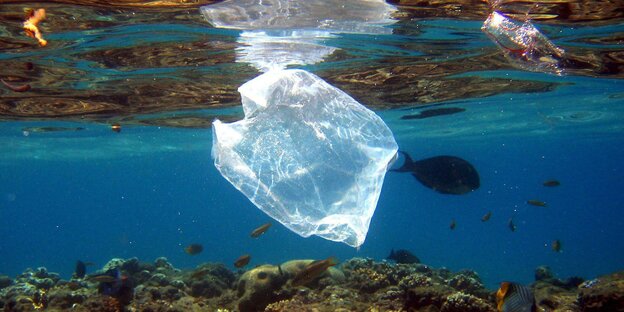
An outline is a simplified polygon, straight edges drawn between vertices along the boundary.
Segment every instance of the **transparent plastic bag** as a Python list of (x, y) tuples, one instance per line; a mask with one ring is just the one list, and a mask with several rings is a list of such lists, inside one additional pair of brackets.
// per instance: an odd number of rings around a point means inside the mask
[(481, 28), (500, 48), (507, 60), (514, 66), (525, 70), (547, 72), (559, 75), (563, 73), (564, 53), (563, 49), (556, 46), (533, 25), (529, 21), (521, 22), (514, 20), (498, 12), (494, 11), (488, 17)]
[(293, 231), (304, 237), (315, 235), (357, 247), (363, 243), (377, 203), (386, 171), (396, 157), (398, 147), (390, 130), (380, 117), (340, 90), (330, 85), (317, 76), (302, 70), (273, 70), (259, 76), (240, 87), (245, 118), (237, 122), (225, 124), (217, 120), (213, 124), (213, 143), (212, 154), (217, 168), (224, 177), (245, 195), (260, 209)]

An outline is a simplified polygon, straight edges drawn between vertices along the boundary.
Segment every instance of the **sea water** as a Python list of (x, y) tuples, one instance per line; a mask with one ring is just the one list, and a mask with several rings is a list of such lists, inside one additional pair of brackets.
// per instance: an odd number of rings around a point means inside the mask
[[(459, 156), (473, 164), (481, 177), (481, 188), (465, 195), (443, 195), (426, 188), (408, 173), (388, 172), (366, 241), (359, 249), (315, 237), (302, 238), (276, 223), (261, 239), (253, 240), (248, 235), (256, 227), (271, 220), (219, 175), (210, 156), (212, 130), (133, 125), (123, 126), (122, 133), (114, 133), (106, 123), (64, 119), (22, 120), (16, 117), (0, 124), (0, 273), (14, 276), (26, 268), (43, 266), (69, 279), (76, 260), (94, 262), (99, 268), (113, 257), (135, 257), (147, 261), (166, 256), (175, 267), (191, 268), (205, 262), (220, 262), (232, 267), (233, 260), (245, 253), (252, 254), (252, 265), (283, 262), (291, 259), (336, 257), (342, 261), (356, 256), (383, 260), (392, 249), (409, 249), (426, 264), (438, 268), (475, 270), (490, 289), (504, 280), (532, 283), (535, 267), (548, 264), (559, 278), (578, 276), (589, 278), (623, 269), (624, 248), (620, 230), (624, 225), (624, 163), (624, 84), (618, 79), (569, 75), (557, 76), (506, 69), (462, 73), (455, 76), (508, 79), (560, 83), (553, 91), (532, 93), (502, 92), (492, 96), (437, 102), (428, 105), (464, 108), (464, 113), (408, 121), (400, 117), (418, 112), (424, 103), (417, 102), (394, 109), (375, 109), (392, 130), (401, 149), (417, 160), (440, 155)], [(87, 51), (104, 46), (113, 49), (135, 44), (133, 39), (148, 45), (174, 41), (209, 40), (215, 36), (233, 41), (238, 33), (211, 29), (206, 25), (151, 24), (144, 27), (125, 25), (93, 31), (72, 31), (48, 35), (48, 39), (73, 43), (48, 52), (0, 53), (0, 59), (27, 57), (48, 53), (47, 60), (86, 71), (85, 81), (75, 88), (92, 88), (90, 81), (151, 75), (156, 78), (189, 75), (189, 68), (146, 68), (121, 71), (94, 67), (90, 62), (62, 63), (67, 51)], [(440, 45), (430, 61), (456, 57), (468, 58), (492, 43), (480, 32), (478, 22), (424, 20), (400, 26), (407, 29), (421, 28), (420, 36), (389, 35), (383, 36), (344, 35), (329, 39), (326, 43), (360, 58), (302, 67), (312, 72), (361, 66), (386, 57), (417, 57), (430, 52), (397, 47), (401, 46)], [(592, 27), (573, 32), (561, 27), (560, 45), (581, 46), (575, 39), (591, 34)], [(85, 128), (81, 131), (35, 132), (23, 129), (48, 126)], [(194, 79), (218, 79), (211, 66), (202, 66), (193, 74)], [(191, 257), (182, 248), (192, 243), (203, 243), (204, 253)], [(530, 206), (526, 202), (532, 198), (547, 202), (547, 207)], [(550, 178), (562, 182), (558, 187), (545, 187), (541, 184)], [(606, 36), (611, 27), (595, 27), (595, 36)], [(184, 114), (211, 115), (211, 109), (196, 109)], [(554, 252), (550, 245), (557, 239), (562, 242), (562, 252)], [(480, 218), (491, 210), (492, 218), (484, 223)], [(517, 228), (513, 233), (507, 224), (511, 217)], [(454, 230), (448, 228), (453, 219), (457, 223)], [(610, 47), (623, 49), (617, 42)]]

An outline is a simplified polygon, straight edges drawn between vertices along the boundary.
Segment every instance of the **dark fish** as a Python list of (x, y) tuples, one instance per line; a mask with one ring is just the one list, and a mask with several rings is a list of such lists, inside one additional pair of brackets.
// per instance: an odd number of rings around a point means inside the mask
[(27, 127), (22, 129), (22, 131), (25, 131), (33, 133), (58, 132), (69, 131), (80, 131), (85, 129), (86, 128), (78, 127)]
[(479, 175), (475, 168), (465, 160), (454, 156), (438, 156), (417, 161), (413, 161), (407, 153), (400, 151), (405, 157), (404, 163), (400, 168), (391, 170), (398, 172), (411, 172), (413, 176), (425, 186), (443, 194), (449, 194), (458, 195), (467, 193), (475, 190), (480, 187), (480, 180)]
[(312, 262), (309, 264), (295, 275), (291, 282), (293, 286), (300, 286), (305, 285), (313, 281), (323, 274), (328, 268), (337, 264), (337, 260), (333, 257), (323, 260), (319, 260)]
[(544, 182), (543, 181), (543, 185), (547, 187), (555, 187), (560, 185), (560, 182), (557, 180), (548, 180)]
[(31, 89), (31, 86), (28, 84), (21, 85), (19, 86), (11, 84), (2, 79), (0, 79), (0, 83), (1, 81), (6, 87), (15, 92), (25, 92)]
[(490, 211), (487, 213), (483, 216), (482, 215), (481, 221), (484, 222), (488, 221), (491, 218), (492, 212)]
[(81, 279), (85, 277), (86, 273), (86, 264), (83, 262), (79, 260), (76, 263), (74, 276), (77, 278)]
[(554, 252), (561, 252), (562, 250), (562, 246), (561, 241), (557, 239), (553, 241), (551, 247)]
[(502, 282), (501, 285), (496, 294), (497, 308), (499, 312), (535, 312), (536, 310), (535, 298), (531, 289), (525, 286), (516, 283), (508, 282)]
[(449, 230), (454, 230), (456, 227), (456, 223), (455, 219), (453, 219), (450, 224), (449, 228), (451, 229)]
[(528, 199), (527, 204), (535, 206), (545, 207), (547, 206), (546, 202), (541, 201), (537, 200), (529, 200)]
[(249, 263), (251, 258), (249, 254), (246, 254), (241, 256), (234, 262), (234, 266), (237, 268), (240, 268), (245, 266)]
[(192, 244), (184, 248), (184, 250), (187, 254), (192, 255), (196, 255), (202, 252), (203, 250), (203, 246), (200, 244)]
[(412, 119), (421, 119), (433, 117), (437, 116), (454, 114), (456, 113), (463, 112), (466, 110), (463, 108), (452, 107), (448, 108), (440, 108), (424, 110), (416, 114), (402, 116), (401, 119), (407, 120)]
[(514, 232), (515, 232), (517, 228), (515, 224), (514, 223), (512, 218), (510, 218), (508, 222), (508, 226), (511, 231)]
[(400, 249), (398, 250), (391, 250), (391, 252), (387, 259), (394, 260), (396, 263), (405, 264), (420, 263), (420, 259), (409, 251), (404, 249)]
[[(121, 271), (118, 267), (113, 269), (110, 269), (103, 274), (98, 280), (100, 283), (98, 287), (98, 293), (113, 297), (118, 299), (121, 304), (126, 305), (133, 299), (133, 288), (131, 283), (127, 276), (122, 275)], [(109, 276), (105, 280), (104, 276)]]
[(121, 125), (116, 123), (117, 124), (112, 124), (111, 126), (111, 130), (117, 133), (120, 133), (121, 131)]
[(257, 238), (266, 232), (272, 225), (271, 223), (267, 223), (265, 224), (264, 224), (252, 231), (251, 236), (253, 238)]

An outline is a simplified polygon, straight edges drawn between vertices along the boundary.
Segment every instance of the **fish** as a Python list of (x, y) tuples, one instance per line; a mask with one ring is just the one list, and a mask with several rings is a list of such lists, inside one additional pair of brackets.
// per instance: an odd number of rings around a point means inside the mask
[(545, 207), (547, 206), (546, 202), (541, 201), (537, 200), (529, 200), (528, 199), (527, 204), (535, 206)]
[(409, 154), (399, 151), (405, 158), (404, 163), (400, 168), (390, 170), (396, 172), (411, 172), (414, 177), (425, 186), (439, 193), (445, 194), (456, 195), (466, 194), (480, 188), (480, 178), (478, 172), (470, 163), (463, 159), (453, 156), (437, 156), (417, 161), (413, 161)]
[(449, 227), (451, 229), (449, 230), (454, 230), (456, 227), (456, 223), (455, 219), (452, 219), (452, 220)]
[(534, 295), (531, 289), (523, 285), (511, 282), (502, 282), (496, 294), (497, 310), (500, 312), (534, 312), (537, 310)]
[(421, 263), (420, 259), (409, 251), (404, 249), (400, 249), (396, 250), (392, 249), (389, 256), (388, 255), (387, 259), (394, 260), (396, 263), (401, 264), (406, 264)]
[(560, 240), (557, 239), (552, 242), (551, 247), (554, 252), (562, 252), (562, 245)]
[(26, 33), (26, 35), (32, 38), (36, 38), (41, 46), (47, 46), (47, 41), (43, 37), (40, 31), (36, 25), (46, 17), (46, 13), (45, 9), (41, 8), (42, 9), (32, 10), (30, 11), (26, 21), (23, 23), (23, 27)]
[[(131, 282), (125, 274), (124, 276), (119, 268), (110, 269), (103, 274), (99, 281), (98, 292), (101, 294), (113, 297), (117, 299), (122, 305), (127, 305), (133, 298), (133, 288)], [(108, 276), (107, 280), (103, 276)]]
[(192, 244), (184, 248), (184, 250), (187, 254), (192, 255), (196, 255), (202, 252), (203, 250), (203, 246), (200, 244)]
[(416, 114), (402, 116), (400, 119), (406, 120), (413, 119), (421, 119), (433, 117), (437, 116), (454, 114), (456, 113), (463, 112), (467, 109), (455, 107), (450, 107), (448, 108), (439, 108), (423, 110)]
[(257, 228), (252, 231), (251, 236), (253, 238), (257, 238), (266, 232), (272, 225), (271, 223), (266, 223)]
[(39, 133), (54, 132), (75, 131), (81, 131), (86, 129), (82, 127), (53, 127), (49, 126), (51, 127), (28, 127), (22, 128), (22, 131), (26, 131), (32, 133)]
[(14, 85), (7, 82), (4, 79), (0, 79), (0, 83), (1, 81), (6, 87), (15, 92), (25, 92), (31, 89), (31, 87), (29, 84), (19, 85)]
[(492, 211), (488, 211), (483, 217), (482, 215), (481, 221), (484, 222), (488, 221), (491, 217), (492, 213)]
[(517, 227), (514, 223), (512, 218), (510, 218), (508, 222), (508, 226), (511, 231), (514, 232), (516, 231)]
[(234, 262), (234, 266), (237, 268), (240, 268), (245, 266), (250, 262), (251, 256), (248, 254), (246, 254), (241, 256)]
[(111, 125), (111, 130), (117, 133), (120, 133), (121, 131), (121, 125), (116, 123)]
[(74, 275), (76, 278), (80, 278), (81, 279), (85, 277), (86, 273), (86, 264), (83, 262), (79, 260), (76, 263)]
[(291, 282), (291, 286), (300, 286), (305, 285), (313, 281), (323, 274), (329, 267), (334, 266), (339, 263), (335, 257), (330, 257), (324, 260), (319, 260), (312, 262), (296, 274), (293, 278)]
[(558, 180), (550, 179), (552, 180), (547, 180), (543, 182), (543, 185), (547, 187), (555, 187), (560, 186), (560, 182)]

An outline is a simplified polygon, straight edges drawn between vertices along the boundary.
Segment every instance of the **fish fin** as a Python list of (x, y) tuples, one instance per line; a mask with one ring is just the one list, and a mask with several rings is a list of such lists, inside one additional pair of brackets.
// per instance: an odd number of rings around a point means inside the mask
[(404, 162), (402, 166), (396, 169), (392, 169), (388, 171), (399, 172), (406, 172), (411, 171), (410, 169), (414, 162), (412, 159), (406, 152), (400, 150), (397, 152), (401, 154), (405, 157)]

